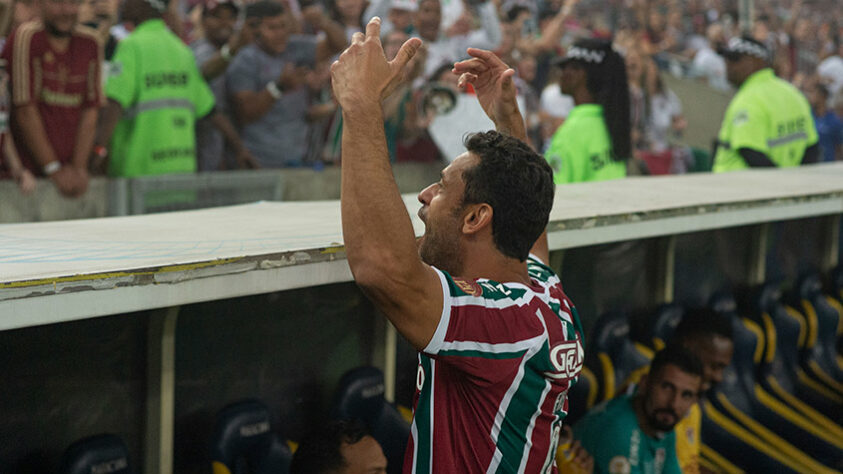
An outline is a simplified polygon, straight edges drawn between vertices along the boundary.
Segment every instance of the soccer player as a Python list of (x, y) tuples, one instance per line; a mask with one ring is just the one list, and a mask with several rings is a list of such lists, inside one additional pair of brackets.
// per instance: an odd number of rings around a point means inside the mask
[(37, 4), (41, 13), (41, 20), (25, 23), (18, 28), (5, 44), (2, 55), (8, 67), (12, 105), (10, 130), (21, 164), (35, 175), (49, 178), (61, 194), (70, 197), (80, 196), (86, 191), (88, 184), (88, 160), (92, 150), (98, 115), (98, 109), (103, 100), (100, 73), (102, 59), (102, 49), (92, 30), (76, 25), (79, 5), (76, 1), (38, 0)]
[(777, 77), (770, 66), (770, 53), (763, 44), (749, 37), (735, 37), (730, 40), (726, 48), (720, 51), (726, 60), (728, 81), (739, 89), (727, 108), (716, 143), (713, 172), (724, 172), (756, 167), (789, 167), (818, 162), (820, 153), (816, 129), (809, 104), (801, 92), (789, 83)]
[(603, 403), (592, 410), (574, 426), (574, 436), (594, 458), (595, 472), (617, 474), (678, 474), (682, 472), (677, 460), (675, 426), (697, 402), (703, 383), (703, 367), (698, 357), (679, 346), (673, 345), (657, 353), (652, 362), (649, 373), (643, 376), (634, 394), (621, 396)]
[(544, 159), (525, 144), (524, 122), (517, 105), (512, 78), (514, 72), (489, 51), (467, 49), (472, 58), (454, 65), (461, 84), (472, 84), (482, 105), (499, 130), (474, 134), (466, 140), (467, 150), (442, 172), (442, 178), (417, 196), (422, 205), (419, 215), (426, 229), (419, 243), (391, 172), (384, 133), (381, 103), (404, 77), (407, 63), (422, 44), (416, 37), (404, 43), (394, 61), (387, 62), (379, 39), (380, 19), (374, 18), (332, 66), (333, 89), (343, 112), (341, 213), (347, 259), (355, 280), (404, 337), (420, 351), (413, 421), (403, 472), (552, 472), (561, 422), (567, 411), (567, 394), (582, 366), (581, 328), (573, 305), (563, 292), (558, 278), (547, 265), (548, 251), (545, 231), (553, 201), (552, 171)]

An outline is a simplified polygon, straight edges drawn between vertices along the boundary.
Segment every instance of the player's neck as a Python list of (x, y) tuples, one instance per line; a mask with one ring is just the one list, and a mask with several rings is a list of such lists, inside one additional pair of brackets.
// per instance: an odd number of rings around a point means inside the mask
[(60, 53), (66, 51), (69, 46), (72, 34), (73, 33), (57, 31), (50, 23), (45, 22), (45, 28), (47, 35), (47, 39), (50, 46), (53, 50)]
[(516, 259), (507, 257), (502, 254), (495, 249), (494, 251), (472, 252), (469, 250), (465, 256), (463, 270), (461, 277), (469, 279), (475, 279), (482, 278), (502, 283), (510, 283), (508, 282), (521, 283), (527, 285), (531, 284), (530, 278), (527, 272), (526, 262), (521, 262)]

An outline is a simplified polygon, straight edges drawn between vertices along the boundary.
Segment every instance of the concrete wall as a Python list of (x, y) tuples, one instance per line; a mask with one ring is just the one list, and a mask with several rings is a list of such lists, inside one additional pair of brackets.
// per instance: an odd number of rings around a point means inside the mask
[[(131, 181), (97, 177), (92, 179), (87, 193), (78, 199), (66, 199), (58, 193), (52, 183), (46, 180), (39, 181), (37, 188), (31, 195), (22, 195), (13, 181), (0, 181), (0, 223), (29, 222), (102, 217), (127, 213), (123, 209), (131, 210)], [(280, 190), (280, 200), (290, 201), (313, 200), (335, 200), (340, 198), (340, 167), (329, 167), (319, 171), (307, 168), (293, 169), (225, 172), (212, 173), (213, 181), (220, 183), (228, 178), (235, 183), (243, 183), (241, 190), (227, 189), (210, 198), (203, 194), (199, 199), (205, 199), (209, 205), (235, 204), (260, 200), (278, 200)], [(431, 183), (438, 181), (440, 171), (446, 163), (400, 163), (393, 166), (393, 171), (401, 193), (418, 192)], [(170, 177), (145, 178), (146, 184), (154, 184), (156, 179), (166, 182)], [(207, 175), (196, 175), (196, 181), (207, 181)]]

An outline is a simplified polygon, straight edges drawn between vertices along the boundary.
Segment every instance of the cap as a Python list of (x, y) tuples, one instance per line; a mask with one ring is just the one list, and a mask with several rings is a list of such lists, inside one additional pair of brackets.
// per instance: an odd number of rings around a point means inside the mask
[(414, 12), (418, 10), (418, 5), (416, 0), (391, 0), (390, 5), (390, 9), (403, 10)]
[(736, 60), (743, 56), (749, 56), (768, 61), (770, 60), (770, 53), (767, 47), (762, 43), (748, 36), (736, 37), (731, 38), (725, 47), (718, 48), (718, 53), (725, 58), (731, 60)]
[(203, 13), (207, 13), (212, 11), (222, 6), (226, 6), (232, 9), (236, 12), (239, 12), (240, 8), (239, 3), (234, 0), (205, 0), (203, 4)]

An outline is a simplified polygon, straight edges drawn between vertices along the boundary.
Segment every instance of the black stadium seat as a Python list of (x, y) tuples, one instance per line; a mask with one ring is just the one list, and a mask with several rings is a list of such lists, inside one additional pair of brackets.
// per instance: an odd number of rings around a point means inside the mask
[(251, 399), (232, 403), (221, 410), (217, 415), (211, 450), (212, 474), (288, 474), (292, 454), (286, 444), (271, 428), (271, 418), (269, 410), (261, 401)]
[(835, 423), (840, 413), (837, 400), (827, 398), (826, 391), (820, 382), (812, 379), (806, 374), (801, 365), (802, 354), (800, 349), (801, 343), (808, 335), (808, 327), (803, 317), (798, 311), (782, 302), (782, 293), (777, 283), (767, 283), (747, 293), (746, 313), (760, 325), (765, 334), (765, 343), (764, 356), (760, 365), (758, 381), (763, 390), (758, 390), (758, 400), (776, 411), (783, 404), (795, 410), (805, 418), (812, 421), (825, 428), (828, 432), (837, 434), (840, 441), (839, 445), (843, 450), (843, 428)]
[[(800, 345), (802, 351), (801, 366), (809, 376), (827, 389), (824, 393), (826, 397), (833, 401), (838, 409), (843, 409), (843, 368), (837, 365), (836, 355), (837, 330), (840, 326), (841, 308), (837, 301), (823, 293), (822, 284), (818, 274), (809, 274), (800, 279), (793, 297), (793, 305), (799, 307), (807, 327), (806, 334)], [(839, 415), (835, 420), (840, 421)]]
[(641, 352), (630, 338), (630, 326), (626, 314), (622, 312), (609, 312), (599, 318), (592, 330), (592, 342), (586, 348), (586, 364), (594, 370), (596, 378), (600, 386), (597, 403), (610, 399), (622, 391), (633, 382), (638, 380), (642, 372), (646, 372), (650, 361), (650, 356)]
[(657, 308), (654, 313), (650, 327), (649, 336), (653, 349), (658, 350), (662, 349), (670, 339), (681, 320), (685, 311), (681, 305), (674, 303), (664, 304)]
[(721, 292), (712, 297), (711, 308), (732, 320), (735, 351), (732, 362), (723, 373), (723, 381), (711, 390), (701, 402), (703, 407), (702, 439), (704, 456), (708, 453), (719, 454), (733, 464), (749, 472), (831, 472), (827, 467), (815, 461), (807, 454), (779, 436), (792, 429), (787, 419), (777, 414), (758, 409), (754, 395), (756, 367), (763, 355), (763, 334), (758, 324), (737, 315), (735, 299), (728, 293)]
[[(712, 406), (774, 446), (779, 445), (782, 438), (800, 450), (829, 466), (836, 466), (843, 454), (838, 445), (842, 442), (836, 436), (769, 394), (760, 383), (758, 370), (767, 354), (765, 350), (765, 338), (770, 335), (760, 324), (747, 318), (739, 318), (733, 309), (729, 309), (729, 302), (734, 307), (734, 300), (718, 295), (712, 305), (714, 311), (729, 311), (743, 324), (734, 324), (735, 353), (731, 364), (724, 373), (724, 379), (707, 397)], [(774, 330), (771, 337), (776, 338)]]
[(410, 425), (402, 416), (396, 407), (384, 399), (384, 382), (383, 373), (375, 367), (360, 367), (349, 371), (342, 376), (335, 397), (333, 417), (340, 418), (358, 419), (366, 425), (375, 439), (379, 442), (388, 460), (388, 473), (402, 473), (404, 455), (410, 434)]
[(66, 449), (62, 457), (58, 474), (88, 474), (95, 473), (128, 474), (132, 472), (129, 460), (127, 447), (118, 436), (110, 434), (102, 434), (79, 440)]
[(578, 378), (577, 382), (568, 392), (568, 413), (565, 419), (565, 423), (572, 425), (578, 421), (586, 412), (596, 404), (599, 387), (595, 376), (593, 372), (588, 366), (584, 365)]

